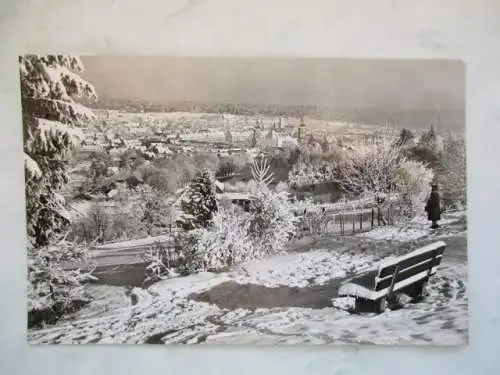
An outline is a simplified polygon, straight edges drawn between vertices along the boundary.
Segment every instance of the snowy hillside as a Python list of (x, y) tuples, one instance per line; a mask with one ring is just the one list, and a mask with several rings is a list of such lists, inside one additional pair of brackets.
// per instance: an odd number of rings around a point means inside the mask
[[(277, 255), (266, 259), (248, 262), (218, 274), (207, 272), (158, 282), (148, 288), (95, 285), (90, 287), (95, 300), (82, 310), (51, 327), (29, 330), (29, 343), (117, 343), (260, 344), (265, 345), (288, 344), (349, 344), (372, 343), (382, 344), (455, 345), (467, 343), (467, 267), (463, 261), (466, 256), (466, 239), (462, 219), (464, 214), (456, 213), (449, 217), (446, 225), (440, 231), (431, 233), (427, 227), (418, 223), (396, 236), (389, 230), (379, 230), (342, 240), (322, 238), (304, 248), (291, 249), (289, 255)], [(439, 238), (448, 244), (442, 265), (429, 284), (429, 294), (424, 301), (378, 315), (351, 313), (352, 300), (348, 298), (336, 298), (336, 292), (340, 282), (350, 275), (375, 267), (382, 259)], [(365, 240), (368, 235), (378, 240)]]

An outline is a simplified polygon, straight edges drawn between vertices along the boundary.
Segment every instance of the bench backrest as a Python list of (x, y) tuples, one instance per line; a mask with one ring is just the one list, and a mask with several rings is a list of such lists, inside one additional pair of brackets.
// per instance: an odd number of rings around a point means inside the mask
[(442, 255), (447, 245), (443, 241), (439, 241), (420, 248), (405, 255), (384, 263), (380, 265), (375, 281), (374, 291), (379, 292), (387, 290), (389, 292), (398, 290), (428, 277), (435, 272), (437, 266), (441, 263)]

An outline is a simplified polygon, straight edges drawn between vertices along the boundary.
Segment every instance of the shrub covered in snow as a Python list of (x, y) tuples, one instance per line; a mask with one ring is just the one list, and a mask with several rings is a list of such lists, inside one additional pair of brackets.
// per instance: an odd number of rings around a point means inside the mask
[(424, 209), (430, 192), (431, 185), (434, 175), (433, 171), (420, 162), (412, 160), (402, 160), (393, 172), (394, 191), (397, 192), (400, 198), (397, 203), (400, 218), (412, 218), (424, 213)]
[(88, 263), (89, 259), (86, 247), (62, 239), (46, 247), (29, 247), (28, 252), (28, 320), (29, 326), (55, 322), (64, 314), (72, 311), (91, 300), (85, 293), (85, 284), (95, 278), (90, 270), (73, 269), (69, 270), (63, 268), (64, 263), (69, 264)]
[(143, 259), (146, 264), (145, 271), (145, 282), (156, 282), (173, 276), (177, 274), (176, 269), (179, 268), (181, 257), (181, 253), (173, 246), (157, 243), (145, 252)]
[(294, 214), (293, 207), (286, 191), (278, 192), (274, 191), (264, 184), (259, 184), (253, 193), (254, 199), (250, 206), (249, 231), (254, 241), (255, 247), (264, 255), (281, 252), (290, 238), (295, 235), (296, 231), (297, 218)]
[(137, 190), (140, 197), (138, 204), (142, 213), (140, 220), (148, 235), (155, 235), (154, 230), (161, 230), (166, 228), (173, 223), (173, 214), (171, 204), (172, 202), (167, 201), (164, 194), (148, 185), (142, 185)]
[(208, 270), (217, 270), (226, 266), (237, 264), (245, 261), (249, 259), (259, 258), (260, 254), (255, 248), (249, 233), (249, 224), (247, 215), (240, 213), (239, 214), (233, 209), (220, 209), (214, 217), (212, 227), (201, 230), (201, 235), (197, 245), (197, 251), (203, 258), (204, 268)]
[(205, 270), (204, 258), (204, 254), (199, 251), (198, 244), (204, 229), (197, 229), (178, 233), (174, 238), (175, 259), (179, 259), (177, 270), (182, 275), (186, 275), (204, 270)]
[(463, 136), (450, 134), (445, 141), (441, 161), (441, 174), (439, 177), (439, 182), (441, 187), (443, 202), (444, 206), (450, 206), (454, 208), (462, 208), (466, 205), (467, 199), (467, 190), (466, 151), (466, 143)]
[(379, 195), (391, 192), (395, 188), (392, 179), (394, 170), (398, 168), (399, 164), (405, 159), (400, 148), (394, 145), (394, 137), (390, 134), (384, 134), (377, 142), (360, 141), (355, 144), (352, 151), (345, 154), (344, 160), (336, 165), (334, 171), (334, 179), (345, 192), (350, 195), (356, 197), (369, 194)]
[(378, 198), (396, 195), (400, 198), (398, 210), (402, 217), (410, 218), (416, 215), (421, 214), (430, 190), (430, 184), (433, 178), (433, 171), (422, 162), (407, 159), (402, 148), (391, 133), (384, 133), (382, 137), (375, 142), (360, 142), (354, 146), (352, 152), (346, 153), (344, 161), (339, 163), (334, 170), (335, 180), (343, 190), (352, 197), (362, 197), (373, 196), (378, 202)]

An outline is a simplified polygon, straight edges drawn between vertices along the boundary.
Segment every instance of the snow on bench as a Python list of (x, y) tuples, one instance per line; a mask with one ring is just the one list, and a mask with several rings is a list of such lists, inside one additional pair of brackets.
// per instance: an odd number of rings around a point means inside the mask
[(337, 294), (342, 297), (352, 297), (356, 298), (355, 307), (356, 312), (373, 312), (380, 313), (384, 311), (387, 301), (391, 299), (395, 293), (402, 293), (407, 295), (414, 299), (419, 298), (423, 295), (426, 283), (430, 276), (434, 274), (441, 262), (442, 255), (446, 247), (446, 242), (439, 241), (420, 248), (400, 257), (382, 262), (378, 268), (356, 276), (340, 286)]

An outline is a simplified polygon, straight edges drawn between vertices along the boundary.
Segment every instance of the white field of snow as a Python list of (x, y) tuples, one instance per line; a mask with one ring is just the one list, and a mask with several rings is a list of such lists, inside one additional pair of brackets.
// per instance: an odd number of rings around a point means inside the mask
[[(389, 240), (405, 242), (408, 241), (413, 241), (428, 236), (431, 232), (429, 228), (430, 224), (426, 216), (418, 216), (404, 227), (392, 225), (388, 226), (378, 227), (366, 232), (358, 234), (358, 236), (374, 240)], [(454, 212), (448, 213), (438, 222), (442, 226), (446, 226), (455, 222), (466, 214), (462, 211)]]
[(346, 247), (316, 249), (303, 253), (293, 253), (252, 261), (218, 274), (208, 272), (161, 281), (145, 289), (92, 285), (90, 291), (96, 299), (72, 317), (44, 329), (33, 329), (28, 331), (29, 344), (58, 343), (172, 343), (200, 343), (221, 345), (244, 344), (272, 345), (313, 344), (343, 344), (462, 345), (468, 343), (467, 282), (467, 266), (453, 257), (447, 258), (446, 249), (443, 262), (428, 284), (429, 294), (424, 301), (416, 304), (407, 303), (402, 309), (385, 312), (379, 315), (369, 314), (358, 315), (349, 313), (346, 308), (352, 306), (352, 298), (332, 298), (330, 308), (283, 307), (247, 309), (239, 308), (232, 310), (210, 303), (195, 301), (187, 296), (207, 291), (226, 282), (261, 285), (272, 294), (276, 287), (290, 287), (307, 288), (315, 286), (329, 287), (328, 281), (379, 266), (380, 259), (365, 251), (344, 251)]
[(231, 279), (241, 284), (248, 283), (262, 285), (272, 288), (281, 286), (298, 287), (306, 287), (312, 285), (323, 285), (333, 278), (339, 278), (346, 277), (348, 272), (361, 272), (371, 268), (374, 260), (374, 256), (360, 254), (354, 255), (346, 253), (339, 253), (326, 249), (317, 249), (305, 253), (301, 253), (282, 255), (276, 255), (266, 259), (248, 262), (229, 273)]

